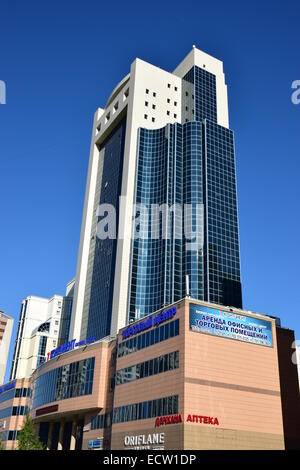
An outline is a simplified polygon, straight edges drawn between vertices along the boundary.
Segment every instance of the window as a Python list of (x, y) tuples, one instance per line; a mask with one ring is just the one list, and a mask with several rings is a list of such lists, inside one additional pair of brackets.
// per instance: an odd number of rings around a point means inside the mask
[(147, 119), (148, 117), (148, 115), (146, 114), (144, 114), (144, 119)]
[(156, 92), (153, 92), (153, 97), (156, 97)]
[(86, 359), (61, 366), (37, 377), (33, 384), (33, 392), (32, 407), (33, 409), (50, 402), (81, 396), (87, 395), (92, 393), (95, 360), (94, 356)]
[(175, 333), (175, 322), (171, 322), (169, 325), (169, 330), (170, 338), (174, 337)]
[[(179, 351), (175, 351), (146, 361), (123, 369), (121, 369), (116, 372), (115, 381), (116, 386), (134, 381), (172, 370), (179, 368)], [(168, 331), (165, 331), (164, 335), (167, 335)]]
[(148, 101), (145, 101), (145, 106), (148, 106), (149, 102), (148, 104)]
[(28, 407), (26, 406), (14, 406), (12, 410), (12, 416), (26, 415), (27, 411), (28, 411)]
[(175, 328), (175, 332), (174, 336), (178, 336), (179, 334), (179, 320), (177, 320), (174, 322)]
[[(137, 403), (116, 408), (113, 411), (113, 415), (112, 422), (116, 424), (117, 423), (126, 422), (136, 420), (153, 418), (159, 416), (177, 414), (179, 406), (178, 394), (173, 396), (165, 397), (143, 402)], [(102, 424), (102, 420), (98, 417), (92, 417), (93, 422), (97, 423)]]
[(175, 91), (177, 91), (177, 86), (174, 87)]
[(111, 414), (109, 413), (104, 414), (91, 417), (91, 430), (98, 429), (106, 428), (111, 426)]
[(167, 88), (171, 88), (171, 84), (169, 82), (167, 86), (169, 87)]
[(129, 94), (129, 87), (124, 93), (123, 97), (123, 101), (124, 101), (128, 98)]
[(169, 116), (170, 115), (170, 111), (167, 111), (167, 115)]
[(152, 106), (152, 109), (156, 109), (156, 105), (154, 103)]
[[(132, 353), (140, 350), (146, 347), (156, 344), (160, 342), (179, 335), (179, 319), (177, 319), (159, 327), (153, 329), (145, 333), (139, 335), (135, 338), (128, 340), (124, 341), (118, 345), (118, 357), (122, 357)], [(132, 348), (134, 339), (134, 348)]]
[(153, 116), (152, 118), (152, 122), (155, 122), (155, 118)]
[(109, 121), (110, 117), (110, 113), (108, 113), (105, 118), (105, 123), (107, 123)]
[(146, 94), (149, 94), (149, 89), (146, 89)]
[(177, 118), (177, 114), (174, 114), (174, 118)]
[(154, 366), (153, 371), (153, 375), (155, 375), (159, 373), (159, 357), (155, 358), (154, 358), (153, 362)]
[(113, 111), (114, 113), (118, 110), (119, 104), (120, 103), (116, 102), (113, 108)]
[(175, 100), (174, 105), (175, 106), (177, 106), (177, 102)]
[(168, 97), (167, 102), (168, 103), (170, 103), (170, 99)]

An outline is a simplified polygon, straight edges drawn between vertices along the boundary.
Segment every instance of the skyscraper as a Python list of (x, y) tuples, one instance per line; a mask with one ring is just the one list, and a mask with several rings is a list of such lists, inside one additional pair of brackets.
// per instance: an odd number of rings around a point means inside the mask
[(4, 381), (6, 368), (12, 332), (13, 325), (14, 319), (2, 311), (0, 311), (0, 386)]
[(46, 298), (34, 296), (28, 296), (22, 301), (17, 333), (11, 369), (10, 380), (29, 378), (32, 373), (45, 359), (48, 352), (57, 347), (59, 339), (60, 326), (63, 304), (63, 296), (55, 295), (50, 298)]
[(69, 335), (72, 307), (74, 291), (74, 286), (75, 282), (74, 278), (67, 283), (65, 295), (63, 298), (62, 310), (60, 326), (58, 346), (68, 341)]
[[(139, 59), (134, 61), (128, 74), (113, 91), (104, 108), (96, 111), (94, 122), (76, 277), (70, 336), (83, 338), (94, 335), (98, 338), (113, 334), (130, 321), (144, 316), (189, 294), (193, 298), (229, 306), (242, 307), (235, 160), (233, 132), (229, 128), (227, 93), (222, 62), (194, 47), (172, 74)], [(98, 207), (111, 204), (116, 209), (116, 238), (100, 238), (96, 228), (103, 214)], [(143, 226), (141, 237), (129, 237), (135, 223), (132, 210), (133, 204), (142, 205), (150, 215), (149, 226)], [(186, 207), (189, 207), (189, 222), (191, 231), (201, 240), (192, 248), (185, 238)], [(169, 208), (171, 212), (160, 210), (158, 220), (152, 213), (152, 206)], [(152, 237), (152, 230), (157, 224), (158, 236)]]

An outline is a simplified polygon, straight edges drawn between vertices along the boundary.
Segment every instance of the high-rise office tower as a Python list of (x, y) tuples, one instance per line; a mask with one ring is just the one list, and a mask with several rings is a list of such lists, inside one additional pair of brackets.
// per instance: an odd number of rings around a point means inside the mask
[(17, 333), (11, 370), (10, 380), (21, 379), (30, 377), (32, 373), (39, 365), (45, 361), (47, 353), (58, 346), (61, 319), (63, 304), (63, 296), (55, 295), (50, 298), (46, 298), (34, 296), (28, 296), (22, 301)]
[[(224, 305), (242, 307), (234, 140), (233, 133), (229, 128), (227, 93), (222, 62), (193, 47), (191, 51), (172, 73), (138, 59), (133, 62), (129, 74), (116, 86), (103, 109), (99, 109), (95, 113), (76, 277), (70, 336), (83, 338), (94, 335), (98, 338), (114, 333), (132, 320), (141, 317), (183, 297), (188, 293), (191, 297)], [(109, 203), (116, 208), (116, 239), (99, 237), (97, 227), (104, 214), (98, 207)], [(130, 237), (135, 222), (132, 211), (133, 204), (143, 205), (150, 214), (148, 228), (143, 224), (142, 237)], [(200, 242), (192, 250), (185, 238), (185, 207), (189, 207), (190, 229), (199, 236)], [(152, 206), (182, 207), (182, 213), (176, 209), (167, 214), (161, 209), (158, 220), (152, 213)], [(163, 226), (158, 231), (159, 236), (151, 236), (155, 225)]]
[(8, 315), (2, 311), (0, 311), (0, 386), (4, 382), (8, 356), (11, 338), (12, 333), (13, 323), (14, 322), (13, 318)]
[(63, 298), (62, 312), (61, 317), (59, 337), (59, 345), (60, 345), (68, 341), (70, 329), (71, 316), (72, 310), (73, 299), (74, 291), (75, 279), (72, 279), (67, 283), (65, 295)]

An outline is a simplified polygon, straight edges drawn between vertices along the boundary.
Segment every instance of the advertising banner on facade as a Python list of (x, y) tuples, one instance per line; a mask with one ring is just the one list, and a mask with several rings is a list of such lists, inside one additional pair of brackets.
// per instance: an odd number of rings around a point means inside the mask
[(190, 328), (192, 331), (224, 337), (271, 347), (273, 346), (272, 331), (272, 323), (264, 320), (231, 312), (194, 304), (190, 304)]

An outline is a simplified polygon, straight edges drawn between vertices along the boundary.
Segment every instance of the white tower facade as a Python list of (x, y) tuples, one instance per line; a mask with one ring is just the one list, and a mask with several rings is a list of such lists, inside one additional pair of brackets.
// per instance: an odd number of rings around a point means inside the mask
[(50, 298), (46, 298), (34, 296), (28, 296), (22, 302), (17, 334), (12, 364), (10, 380), (27, 378), (31, 376), (32, 372), (43, 362), (48, 352), (57, 347), (59, 339), (60, 324), (63, 304), (63, 297), (59, 295), (55, 295)]
[[(132, 206), (135, 201), (135, 189), (139, 135), (139, 129), (144, 128), (153, 130), (177, 123), (183, 124), (194, 119), (193, 110), (186, 105), (183, 78), (195, 66), (214, 78), (216, 98), (216, 124), (225, 128), (229, 128), (227, 89), (221, 61), (193, 47), (191, 51), (172, 73), (139, 59), (132, 63), (129, 74), (115, 87), (104, 108), (100, 108), (95, 112), (91, 145), (76, 275), (70, 333), (70, 338), (84, 338), (98, 330), (99, 336), (114, 335), (130, 321), (128, 313), (132, 244), (131, 236), (132, 224)], [(122, 214), (124, 223), (118, 227), (119, 238), (114, 245), (97, 244), (97, 208), (100, 202), (105, 202), (105, 191), (109, 195), (113, 170), (107, 162), (109, 158), (108, 152), (115, 161), (115, 167), (121, 175), (119, 191), (115, 191), (109, 202), (118, 195), (124, 197), (118, 210)], [(119, 155), (115, 145), (118, 138), (122, 147), (122, 154), (119, 162)], [(98, 260), (99, 252), (103, 252), (105, 256)], [(102, 271), (107, 272), (106, 279)], [(102, 268), (96, 266), (102, 263)]]
[(13, 326), (13, 322), (14, 322), (13, 318), (2, 311), (0, 311), (0, 385), (4, 383), (6, 369), (9, 350), (10, 345)]

